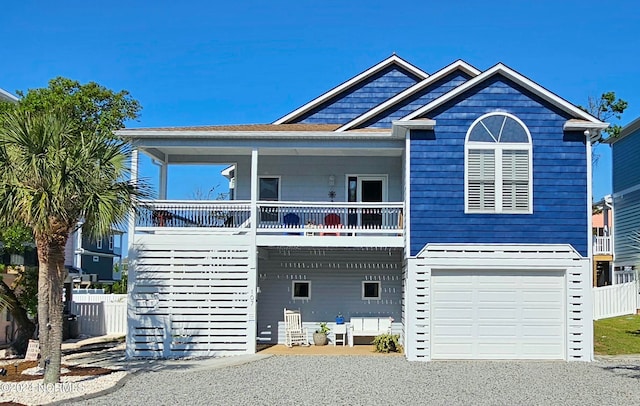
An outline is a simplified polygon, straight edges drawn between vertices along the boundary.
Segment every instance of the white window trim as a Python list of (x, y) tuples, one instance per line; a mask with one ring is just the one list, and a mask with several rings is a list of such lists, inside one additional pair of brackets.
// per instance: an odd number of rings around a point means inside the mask
[[(292, 300), (310, 300), (311, 298), (311, 281), (297, 280), (293, 280), (292, 283), (291, 288), (291, 292)], [(308, 285), (308, 295), (307, 297), (303, 297), (295, 296), (295, 284), (297, 283), (304, 283)]]
[[(532, 142), (531, 135), (527, 126), (517, 117), (511, 114), (502, 112), (492, 112), (484, 115), (476, 119), (468, 129), (465, 139), (464, 192), (464, 206), (465, 214), (533, 214), (533, 165)], [(495, 151), (495, 208), (492, 210), (469, 210), (469, 180), (468, 178), (469, 150), (491, 150)], [(528, 152), (528, 172), (529, 176), (528, 185), (528, 211), (503, 211), (502, 203), (503, 179), (502, 165), (503, 161), (502, 154), (504, 150), (519, 150)], [(512, 118), (524, 128), (528, 138), (528, 143), (518, 143), (480, 142), (468, 141), (471, 131), (477, 123), (486, 118), (495, 115), (506, 116)]]
[(102, 237), (101, 237), (96, 240), (96, 248), (98, 249), (102, 249)]
[(114, 250), (114, 237), (115, 236), (111, 235), (109, 237), (109, 242), (108, 247), (109, 245), (109, 250), (112, 251)]
[[(362, 300), (381, 300), (382, 289), (381, 282), (382, 281), (362, 281), (362, 290), (361, 292)], [(365, 297), (365, 284), (377, 284), (378, 286), (378, 296), (376, 297)]]
[(93, 262), (98, 262), (100, 261), (100, 257), (98, 256), (93, 256), (92, 258)]

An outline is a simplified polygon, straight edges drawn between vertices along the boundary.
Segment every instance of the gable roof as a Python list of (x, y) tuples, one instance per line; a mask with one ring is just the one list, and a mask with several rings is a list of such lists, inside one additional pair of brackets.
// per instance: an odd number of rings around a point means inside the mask
[(8, 92), (1, 88), (0, 89), (0, 101), (4, 101), (15, 102), (19, 101), (19, 98), (12, 94)]
[(398, 103), (425, 88), (431, 84), (453, 72), (460, 70), (468, 74), (472, 77), (476, 77), (480, 74), (479, 70), (462, 60), (458, 60), (433, 74), (379, 105), (340, 127), (335, 131), (340, 132), (345, 131), (365, 122)]
[(341, 84), (286, 115), (272, 123), (276, 125), (284, 124), (321, 105), (332, 98), (346, 91), (355, 85), (383, 70), (391, 65), (395, 65), (413, 74), (422, 80), (430, 76), (425, 72), (394, 54), (354, 77)]
[(470, 80), (429, 103), (417, 110), (402, 118), (401, 121), (411, 120), (419, 117), (451, 100), (459, 95), (496, 75), (500, 75), (509, 79), (525, 88), (561, 110), (566, 112), (575, 118), (579, 118), (588, 122), (596, 124), (600, 127), (604, 124), (598, 119), (569, 102), (553, 93), (536, 83), (514, 70), (501, 63), (496, 64), (496, 65)]

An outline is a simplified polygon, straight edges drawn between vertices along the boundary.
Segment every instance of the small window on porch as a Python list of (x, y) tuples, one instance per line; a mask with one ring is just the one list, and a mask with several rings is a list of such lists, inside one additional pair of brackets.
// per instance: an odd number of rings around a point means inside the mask
[(311, 282), (307, 281), (292, 281), (292, 299), (310, 299), (310, 288)]
[(376, 282), (366, 281), (362, 281), (362, 300), (377, 300), (381, 299), (381, 282), (377, 281)]
[(99, 262), (100, 260), (99, 256), (93, 256), (92, 258), (93, 262)]

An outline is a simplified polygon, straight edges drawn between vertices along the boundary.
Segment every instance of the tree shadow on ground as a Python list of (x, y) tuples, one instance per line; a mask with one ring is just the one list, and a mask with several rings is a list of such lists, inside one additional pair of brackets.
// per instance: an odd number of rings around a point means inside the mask
[(634, 379), (640, 379), (640, 365), (636, 364), (615, 364), (617, 365), (604, 366), (600, 367), (604, 370), (616, 374), (616, 375)]

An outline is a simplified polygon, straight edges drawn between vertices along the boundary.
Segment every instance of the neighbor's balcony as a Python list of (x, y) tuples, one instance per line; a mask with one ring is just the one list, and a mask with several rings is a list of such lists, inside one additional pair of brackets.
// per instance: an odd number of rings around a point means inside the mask
[(612, 240), (611, 236), (593, 236), (593, 255), (611, 255), (613, 252), (612, 244)]
[[(298, 236), (302, 237), (333, 236), (357, 237), (370, 236), (386, 236), (401, 237), (403, 233), (403, 202), (359, 203), (329, 202), (291, 202), (259, 201), (257, 205), (256, 234), (264, 236)], [(176, 232), (212, 232), (224, 234), (246, 234), (251, 232), (251, 201), (146, 201), (139, 207), (136, 223), (136, 232), (164, 232), (172, 230)]]

